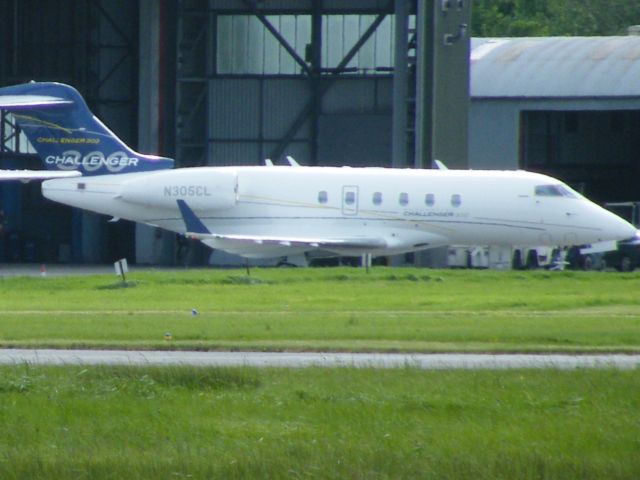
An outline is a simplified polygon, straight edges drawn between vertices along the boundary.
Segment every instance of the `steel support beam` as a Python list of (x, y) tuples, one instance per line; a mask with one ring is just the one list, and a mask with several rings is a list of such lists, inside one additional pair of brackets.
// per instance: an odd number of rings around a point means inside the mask
[(289, 129), (273, 150), (269, 158), (276, 160), (282, 156), (287, 146), (293, 139), (304, 123), (317, 108), (316, 102), (320, 102), (323, 97), (339, 77), (341, 71), (343, 71), (360, 49), (373, 34), (388, 14), (384, 13), (377, 16), (373, 22), (345, 56), (333, 71), (334, 73), (328, 78), (323, 78), (319, 80), (320, 84), (318, 88), (318, 92), (310, 98), (294, 121)]
[(321, 90), (322, 44), (323, 39), (322, 32), (322, 10), (321, 6), (322, 0), (313, 0), (312, 9), (311, 56), (310, 88), (312, 105), (311, 110), (311, 127), (310, 150), (310, 161), (311, 165), (318, 165), (318, 160), (319, 119), (321, 108), (320, 88)]
[(457, 2), (428, 2), (418, 1), (417, 18), (417, 41), (416, 108), (416, 150), (414, 166), (418, 168), (428, 168), (434, 159), (439, 159), (452, 168), (468, 168), (469, 57), (470, 42), (467, 30), (470, 19), (471, 0), (461, 0)]
[(408, 159), (407, 144), (408, 114), (407, 109), (409, 76), (408, 71), (408, 51), (409, 47), (408, 36), (408, 25), (409, 11), (411, 0), (395, 0), (395, 39), (394, 62), (393, 93), (392, 143), (392, 167), (407, 167)]
[(435, 2), (422, 2), (418, 1), (416, 22), (417, 36), (416, 54), (417, 58), (416, 73), (416, 104), (415, 123), (416, 135), (414, 168), (423, 168), (430, 165), (433, 155), (433, 106), (434, 84), (434, 18)]
[(311, 72), (310, 68), (303, 58), (301, 58), (295, 50), (272, 24), (268, 20), (264, 15), (258, 12), (254, 11), (253, 13), (260, 21), (265, 27), (280, 44), (289, 54), (294, 60), (303, 70), (305, 74), (309, 75)]
[(202, 0), (201, 13), (186, 9), (185, 2), (179, 2), (177, 13), (177, 32), (175, 45), (177, 49), (175, 111), (176, 122), (175, 129), (175, 154), (179, 166), (201, 166), (207, 164), (208, 150), (208, 121), (207, 104), (209, 84), (209, 77), (216, 74), (217, 68), (215, 55), (216, 47), (215, 15), (213, 11), (203, 7), (208, 3)]

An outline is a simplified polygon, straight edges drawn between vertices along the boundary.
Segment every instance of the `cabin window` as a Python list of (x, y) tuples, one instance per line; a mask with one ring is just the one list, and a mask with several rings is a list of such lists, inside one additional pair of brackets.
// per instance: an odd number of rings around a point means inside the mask
[(404, 206), (408, 205), (409, 201), (409, 198), (408, 193), (404, 192), (401, 192), (399, 196), (399, 204), (403, 206)]
[(345, 194), (344, 199), (344, 203), (347, 205), (353, 205), (355, 202), (355, 192), (351, 191), (346, 191)]
[(535, 196), (559, 197), (576, 198), (576, 194), (568, 188), (560, 184), (556, 185), (540, 185), (535, 187)]
[(328, 195), (326, 191), (322, 191), (318, 192), (318, 202), (322, 204), (326, 204), (328, 200)]
[(453, 194), (451, 197), (451, 205), (454, 207), (459, 207), (461, 204), (461, 195), (459, 194)]
[(373, 194), (373, 198), (372, 200), (374, 205), (381, 205), (382, 201), (382, 193), (380, 192), (376, 192)]
[(435, 198), (434, 194), (430, 193), (429, 193), (425, 195), (425, 204), (430, 207), (434, 205), (435, 203)]

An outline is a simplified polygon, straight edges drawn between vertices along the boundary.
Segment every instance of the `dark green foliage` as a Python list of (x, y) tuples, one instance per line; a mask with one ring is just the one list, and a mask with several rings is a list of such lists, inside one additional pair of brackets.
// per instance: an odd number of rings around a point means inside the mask
[(628, 26), (640, 24), (640, 2), (631, 0), (474, 0), (472, 8), (472, 35), (482, 37), (554, 36), (591, 36), (626, 35)]

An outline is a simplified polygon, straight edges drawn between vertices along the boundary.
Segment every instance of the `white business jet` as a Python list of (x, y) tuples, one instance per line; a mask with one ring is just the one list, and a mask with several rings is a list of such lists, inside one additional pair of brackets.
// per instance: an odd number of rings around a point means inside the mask
[[(567, 246), (628, 239), (637, 234), (634, 226), (593, 203), (553, 177), (522, 171), (427, 170), (372, 168), (301, 167), (291, 159), (288, 166), (274, 166), (269, 160), (265, 166), (173, 168), (173, 159), (140, 154), (130, 149), (90, 112), (80, 94), (70, 86), (54, 83), (33, 83), (0, 89), (0, 107), (9, 111), (36, 150), (48, 171), (39, 174), (83, 175), (79, 177), (47, 179), (41, 187), (45, 197), (64, 204), (177, 232), (198, 239), (210, 247), (251, 258), (277, 257), (317, 251), (338, 255), (390, 255), (448, 245), (497, 245)], [(20, 178), (20, 173), (3, 172), (13, 178)]]

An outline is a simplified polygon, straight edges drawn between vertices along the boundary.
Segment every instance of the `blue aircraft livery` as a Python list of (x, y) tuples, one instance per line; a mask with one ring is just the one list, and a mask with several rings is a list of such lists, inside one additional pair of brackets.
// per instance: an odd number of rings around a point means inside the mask
[(98, 175), (147, 171), (172, 168), (174, 161), (169, 158), (146, 155), (133, 151), (91, 113), (84, 100), (77, 90), (67, 85), (58, 83), (33, 83), (0, 88), (0, 107), (9, 111), (49, 170), (78, 170), (84, 175)]

